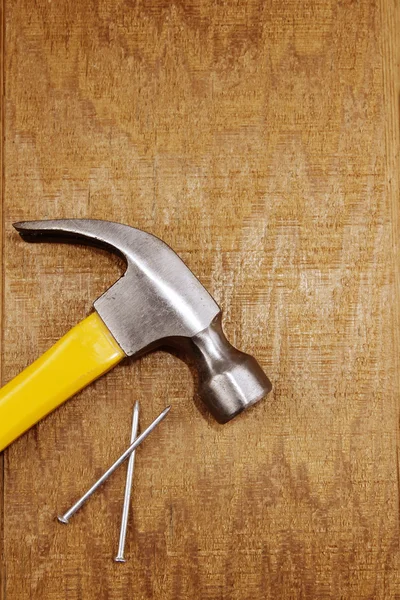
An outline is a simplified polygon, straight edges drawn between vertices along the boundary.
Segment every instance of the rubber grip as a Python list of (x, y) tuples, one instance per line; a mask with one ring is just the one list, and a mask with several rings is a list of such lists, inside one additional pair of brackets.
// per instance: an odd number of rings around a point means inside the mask
[(57, 407), (93, 381), (109, 370), (124, 358), (125, 354), (119, 346), (97, 313), (93, 313), (74, 327), (50, 349), (0, 390), (0, 452), (31, 427)]

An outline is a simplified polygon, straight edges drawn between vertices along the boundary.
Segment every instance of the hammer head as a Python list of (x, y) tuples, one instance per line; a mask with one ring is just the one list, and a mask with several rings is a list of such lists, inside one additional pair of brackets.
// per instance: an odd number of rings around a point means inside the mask
[(199, 378), (199, 394), (219, 422), (225, 422), (266, 395), (271, 389), (271, 383), (254, 358), (235, 349), (227, 340), (222, 330), (220, 308), (194, 275), (170, 247), (153, 235), (126, 225), (98, 220), (74, 219), (68, 220), (34, 221), (17, 223), (13, 225), (24, 239), (31, 242), (46, 241), (62, 241), (83, 243), (103, 247), (123, 257), (128, 265), (125, 274), (94, 303), (94, 308), (127, 356), (140, 355), (161, 345), (170, 346), (183, 350), (190, 362), (196, 366)]

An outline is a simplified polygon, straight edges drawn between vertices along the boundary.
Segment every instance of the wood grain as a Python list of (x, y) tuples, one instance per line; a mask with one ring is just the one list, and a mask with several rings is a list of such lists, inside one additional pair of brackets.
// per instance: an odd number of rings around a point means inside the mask
[[(0, 231), (0, 244), (2, 251), (0, 265), (0, 324), (1, 328), (0, 339), (0, 380), (3, 381), (3, 335), (4, 329), (2, 326), (4, 282), (3, 257), (4, 239), (3, 231), (4, 229), (3, 225), (4, 221), (3, 216), (4, 192), (4, 158), (3, 154), (4, 146), (3, 142), (4, 138), (4, 40), (4, 5), (2, 0), (0, 3), (0, 87), (1, 91), (0, 106), (0, 130), (1, 134), (0, 151), (0, 177), (1, 181), (0, 186), (0, 220), (1, 224)], [(4, 543), (4, 488), (3, 484), (4, 478), (4, 459), (3, 454), (0, 454), (0, 600), (5, 600), (6, 581), (5, 574)]]
[[(256, 355), (274, 382), (271, 398), (225, 426), (217, 425), (193, 399), (193, 383), (186, 365), (161, 351), (118, 367), (29, 432), (5, 452), (2, 578), (3, 600), (154, 599), (248, 600), (281, 599), (400, 599), (399, 508), (399, 152), (399, 4), (396, 0), (324, 1), (114, 0), (5, 2), (4, 289), (2, 358), (4, 382), (14, 376), (89, 312), (94, 299), (120, 275), (122, 264), (102, 251), (78, 247), (27, 245), (11, 230), (13, 221), (44, 218), (83, 217), (122, 221), (154, 233), (173, 246), (224, 308), (224, 329), (238, 346)], [(170, 402), (172, 414), (138, 453), (127, 565), (115, 565), (111, 560), (117, 545), (124, 477), (122, 469), (66, 528), (54, 520), (109, 464), (128, 442), (132, 407), (136, 397), (142, 404), (142, 427)]]

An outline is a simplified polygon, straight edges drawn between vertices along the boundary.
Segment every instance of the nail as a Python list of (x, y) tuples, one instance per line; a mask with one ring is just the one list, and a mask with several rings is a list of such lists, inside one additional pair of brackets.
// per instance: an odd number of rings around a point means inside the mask
[[(135, 450), (130, 454), (127, 471), (125, 488), (124, 501), (122, 514), (118, 553), (114, 560), (121, 563), (126, 562), (124, 555), (125, 553), (125, 549), (129, 512), (133, 479), (135, 460)], [(131, 438), (131, 444), (136, 440), (139, 420), (139, 401), (134, 404)]]
[(60, 523), (67, 524), (69, 520), (83, 505), (93, 494), (109, 477), (131, 454), (146, 438), (166, 416), (172, 407), (168, 406), (131, 445), (115, 462), (83, 496), (63, 515), (57, 517)]

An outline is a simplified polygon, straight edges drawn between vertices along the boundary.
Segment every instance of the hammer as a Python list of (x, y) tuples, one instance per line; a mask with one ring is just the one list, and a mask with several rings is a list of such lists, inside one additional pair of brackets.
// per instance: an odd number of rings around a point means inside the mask
[(75, 242), (102, 247), (122, 257), (127, 265), (124, 275), (110, 288), (94, 302), (94, 312), (74, 327), (50, 349), (0, 390), (0, 451), (58, 406), (113, 367), (127, 356), (140, 356), (162, 345), (174, 348), (198, 369), (198, 394), (219, 422), (224, 423), (251, 405), (262, 399), (271, 389), (271, 383), (254, 357), (239, 351), (230, 344), (223, 333), (220, 308), (194, 275), (172, 249), (157, 237), (127, 225), (100, 220), (83, 219), (18, 222), (13, 225), (24, 240), (31, 242), (50, 241)]

